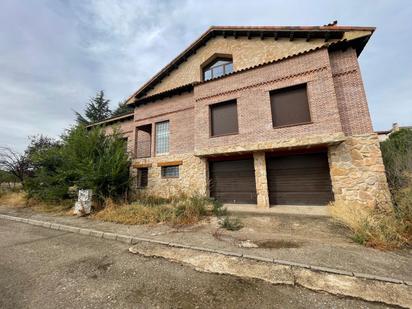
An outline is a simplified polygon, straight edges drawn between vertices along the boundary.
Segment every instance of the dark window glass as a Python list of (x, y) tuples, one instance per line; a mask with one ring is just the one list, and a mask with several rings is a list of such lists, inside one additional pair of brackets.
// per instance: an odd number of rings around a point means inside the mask
[(219, 77), (233, 72), (233, 64), (231, 59), (219, 59), (214, 62), (203, 69), (203, 78), (205, 81), (210, 79)]
[(239, 133), (238, 132), (238, 127), (237, 104), (235, 99), (230, 101), (216, 104), (210, 106), (211, 120), (211, 135), (215, 136)]
[(297, 124), (306, 123), (311, 121), (308, 101), (307, 94), (306, 84), (297, 86), (285, 88), (273, 91), (270, 94), (272, 117), (273, 125), (274, 127)]
[(147, 187), (148, 183), (148, 168), (138, 168), (137, 173), (137, 186), (138, 188), (142, 188)]
[(161, 176), (164, 178), (175, 178), (179, 177), (179, 165), (174, 165), (176, 166), (162, 166), (161, 169)]

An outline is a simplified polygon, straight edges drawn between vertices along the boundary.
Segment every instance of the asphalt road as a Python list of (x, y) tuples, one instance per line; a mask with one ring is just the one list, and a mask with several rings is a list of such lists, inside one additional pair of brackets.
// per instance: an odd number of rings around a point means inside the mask
[(189, 267), (157, 258), (148, 258), (130, 254), (127, 245), (112, 241), (47, 229), (0, 219), (0, 308), (152, 308), (385, 308), (385, 306), (348, 298), (343, 298), (323, 293), (317, 293), (300, 287), (278, 286), (255, 280), (246, 280), (231, 276), (203, 273), (198, 272)]

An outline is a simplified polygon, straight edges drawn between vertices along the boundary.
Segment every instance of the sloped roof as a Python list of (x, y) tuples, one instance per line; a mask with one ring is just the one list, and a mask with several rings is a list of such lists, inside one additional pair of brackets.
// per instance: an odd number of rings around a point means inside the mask
[(321, 46), (314, 47), (309, 49), (292, 54), (276, 59), (234, 71), (230, 73), (220, 76), (204, 81), (197, 81), (182, 85), (151, 95), (144, 96), (140, 98), (135, 98), (134, 102), (129, 104), (135, 104), (136, 106), (150, 102), (163, 99), (169, 97), (179, 94), (192, 91), (193, 88), (197, 85), (212, 82), (216, 80), (226, 78), (230, 76), (272, 64), (305, 54), (319, 50), (324, 48), (328, 48), (330, 50), (337, 50), (352, 47), (358, 49), (361, 45), (363, 49), (363, 47), (367, 42), (369, 36), (365, 37), (362, 37), (351, 40), (344, 39), (340, 41), (328, 43)]
[(188, 58), (196, 53), (197, 49), (205, 45), (207, 41), (217, 36), (221, 36), (226, 37), (231, 36), (236, 37), (248, 37), (246, 38), (258, 37), (262, 39), (269, 39), (288, 38), (292, 40), (299, 38), (304, 38), (308, 40), (321, 38), (325, 40), (325, 45), (328, 45), (328, 41), (334, 39), (343, 39), (345, 32), (358, 31), (363, 31), (371, 33), (364, 40), (360, 41), (356, 48), (358, 55), (360, 54), (371, 34), (372, 34), (376, 28), (372, 27), (338, 26), (334, 23), (323, 26), (212, 26), (180, 54), (129, 97), (127, 101), (132, 104), (135, 99), (139, 99), (143, 97), (160, 82), (163, 78), (167, 76)]
[(88, 128), (89, 128), (100, 125), (106, 125), (111, 124), (116, 122), (125, 121), (129, 119), (132, 119), (134, 115), (134, 111), (130, 111), (132, 112), (129, 112), (113, 116), (101, 121), (95, 122), (90, 124), (85, 127)]

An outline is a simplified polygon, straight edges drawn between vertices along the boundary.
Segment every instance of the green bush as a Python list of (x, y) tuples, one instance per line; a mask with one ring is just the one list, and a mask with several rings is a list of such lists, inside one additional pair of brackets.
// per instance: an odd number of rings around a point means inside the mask
[(241, 221), (238, 217), (233, 217), (225, 216), (223, 220), (219, 221), (219, 225), (223, 228), (227, 229), (228, 230), (235, 231), (240, 230), (243, 226), (243, 225)]
[(412, 130), (408, 129), (400, 129), (399, 131), (395, 132), (385, 141), (380, 144), (388, 181), (392, 193), (407, 185), (412, 176)]
[(125, 142), (117, 132), (111, 135), (106, 135), (103, 129), (97, 127), (89, 130), (81, 125), (72, 129), (62, 138), (62, 142), (34, 151), (31, 155), (33, 166), (32, 176), (25, 181), (25, 187), (30, 197), (34, 197), (44, 201), (59, 201), (70, 198), (69, 188), (75, 186), (80, 189), (92, 189), (97, 202), (101, 203), (106, 198), (120, 199), (125, 196), (129, 186), (129, 173), (130, 161), (124, 147)]

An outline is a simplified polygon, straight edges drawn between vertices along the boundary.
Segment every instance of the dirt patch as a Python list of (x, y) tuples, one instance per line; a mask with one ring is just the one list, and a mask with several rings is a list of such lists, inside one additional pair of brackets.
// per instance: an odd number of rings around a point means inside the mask
[(285, 240), (263, 240), (261, 241), (256, 241), (255, 244), (260, 248), (276, 249), (289, 248), (298, 248), (302, 247), (303, 244), (300, 242)]

